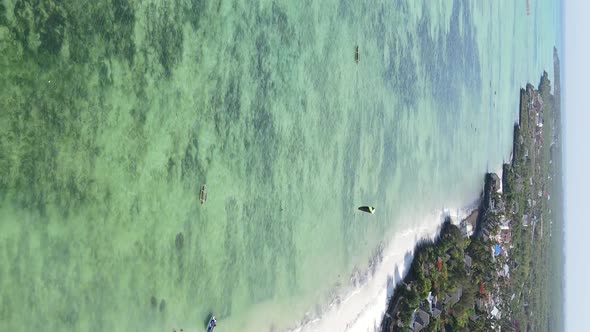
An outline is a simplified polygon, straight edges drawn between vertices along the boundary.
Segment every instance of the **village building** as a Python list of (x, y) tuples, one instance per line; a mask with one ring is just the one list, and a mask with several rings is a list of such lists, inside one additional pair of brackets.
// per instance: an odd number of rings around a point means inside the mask
[(511, 242), (511, 230), (509, 227), (504, 229), (501, 228), (498, 235), (496, 237), (497, 242), (501, 243), (508, 244)]
[(449, 295), (446, 296), (443, 302), (446, 308), (451, 307), (457, 303), (460, 299), (462, 295), (462, 286), (459, 285), (453, 294)]
[(473, 261), (471, 257), (469, 255), (465, 254), (464, 257), (465, 268), (467, 272), (467, 274), (471, 274), (472, 261)]
[(411, 325), (411, 330), (415, 332), (419, 332), (427, 326), (428, 326), (430, 321), (430, 317), (428, 313), (427, 313), (421, 309), (417, 309), (414, 314), (414, 320), (412, 324)]
[(496, 320), (500, 320), (501, 318), (501, 312), (495, 305), (490, 313), (491, 317), (495, 318)]
[(530, 219), (528, 215), (526, 214), (524, 214), (522, 218), (522, 223), (523, 227), (528, 227), (529, 225)]

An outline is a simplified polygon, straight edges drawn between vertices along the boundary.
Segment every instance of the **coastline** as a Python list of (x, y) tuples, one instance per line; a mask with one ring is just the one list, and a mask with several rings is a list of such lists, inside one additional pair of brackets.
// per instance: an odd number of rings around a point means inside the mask
[(389, 300), (395, 296), (394, 291), (399, 283), (405, 278), (413, 261), (415, 251), (419, 244), (429, 241), (434, 241), (438, 236), (444, 221), (449, 218), (457, 223), (471, 214), (479, 206), (480, 198), (462, 208), (445, 209), (434, 211), (422, 217), (414, 216), (403, 218), (407, 220), (421, 220), (413, 227), (404, 232), (395, 234), (387, 243), (379, 247), (366, 270), (355, 272), (348, 285), (341, 288), (330, 303), (319, 312), (313, 313), (309, 311), (290, 332), (340, 331), (378, 331), (380, 327), (389, 304)]
[[(484, 182), (477, 206), (465, 215), (461, 215), (453, 216), (449, 215), (443, 220), (435, 237), (431, 238), (425, 238), (421, 241), (417, 242), (413, 252), (413, 258), (407, 266), (406, 272), (403, 277), (402, 282), (396, 282), (394, 291), (388, 301), (387, 306), (383, 313), (381, 321), (378, 328), (373, 331), (396, 331), (401, 329), (397, 324), (401, 322), (399, 314), (404, 312), (402, 300), (407, 295), (400, 295), (400, 293), (405, 294), (405, 288), (409, 289), (414, 287), (417, 282), (415, 275), (408, 274), (409, 269), (415, 269), (413, 263), (420, 264), (420, 261), (415, 261), (415, 257), (427, 252), (433, 248), (441, 245), (446, 237), (451, 236), (453, 228), (460, 233), (459, 237), (465, 237), (470, 238), (480, 231), (482, 218), (487, 214), (490, 207), (491, 192), (499, 192), (503, 189), (501, 187), (503, 176), (502, 168), (496, 173), (486, 173), (484, 177)], [(464, 255), (462, 250), (460, 255)]]

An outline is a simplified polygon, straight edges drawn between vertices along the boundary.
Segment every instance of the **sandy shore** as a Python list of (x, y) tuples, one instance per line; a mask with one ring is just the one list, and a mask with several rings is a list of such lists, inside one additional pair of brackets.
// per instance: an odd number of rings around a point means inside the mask
[(405, 275), (412, 262), (414, 248), (419, 241), (436, 237), (439, 232), (443, 220), (449, 215), (454, 222), (458, 222), (467, 216), (476, 207), (475, 203), (473, 206), (461, 209), (447, 209), (436, 211), (421, 217), (406, 217), (410, 226), (408, 230), (397, 234), (385, 245), (379, 250), (366, 271), (357, 273), (348, 286), (343, 288), (328, 307), (321, 313), (309, 314), (300, 322), (299, 326), (291, 331), (303, 332), (312, 331), (377, 331), (387, 307), (388, 298), (392, 296), (394, 287)]

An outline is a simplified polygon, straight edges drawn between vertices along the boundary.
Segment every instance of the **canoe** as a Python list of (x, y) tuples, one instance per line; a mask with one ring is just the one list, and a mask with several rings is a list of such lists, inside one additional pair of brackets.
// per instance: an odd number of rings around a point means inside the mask
[(207, 200), (207, 196), (206, 185), (203, 185), (201, 188), (199, 198), (200, 196), (200, 201), (201, 205), (205, 204), (206, 200)]

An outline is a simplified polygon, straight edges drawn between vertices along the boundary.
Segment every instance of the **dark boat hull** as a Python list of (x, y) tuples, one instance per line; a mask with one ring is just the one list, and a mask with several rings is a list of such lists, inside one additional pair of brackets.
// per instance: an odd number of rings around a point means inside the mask
[(374, 207), (366, 206), (362, 206), (358, 208), (358, 210), (369, 213), (373, 214), (375, 210), (375, 208)]

